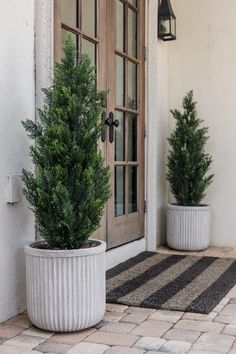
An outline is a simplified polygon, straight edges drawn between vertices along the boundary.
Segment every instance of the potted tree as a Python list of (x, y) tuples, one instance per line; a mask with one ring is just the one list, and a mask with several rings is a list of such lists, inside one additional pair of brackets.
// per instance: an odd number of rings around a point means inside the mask
[(176, 122), (176, 127), (168, 139), (170, 146), (167, 165), (168, 169), (167, 178), (169, 182), (171, 191), (176, 200), (176, 204), (167, 204), (167, 243), (173, 249), (189, 251), (196, 251), (205, 249), (209, 246), (210, 236), (210, 207), (207, 205), (202, 205), (201, 202), (205, 196), (205, 192), (207, 188), (213, 180), (213, 174), (207, 175), (212, 163), (212, 157), (205, 152), (205, 146), (208, 139), (207, 133), (209, 128), (201, 127), (202, 121), (197, 118), (196, 103), (194, 100), (192, 90), (186, 94), (183, 100), (183, 114), (178, 110), (172, 110), (171, 112)]
[(25, 247), (26, 261), (27, 295), (27, 308), (30, 319), (34, 325), (40, 328), (52, 331), (77, 331), (94, 325), (102, 319), (105, 308), (105, 242), (89, 239), (93, 232), (98, 228), (103, 212), (104, 206), (110, 195), (109, 178), (109, 172), (97, 147), (97, 143), (101, 130), (101, 114), (103, 110), (103, 104), (106, 93), (97, 91), (95, 70), (87, 56), (82, 54), (77, 58), (76, 50), (69, 37), (65, 44), (63, 60), (55, 66), (54, 79), (51, 87), (43, 90), (45, 97), (45, 105), (39, 112), (39, 119), (37, 124), (30, 120), (23, 122), (23, 126), (34, 143), (30, 148), (30, 154), (35, 165), (35, 173), (23, 170), (24, 193), (31, 206), (36, 218), (37, 228), (42, 240)]

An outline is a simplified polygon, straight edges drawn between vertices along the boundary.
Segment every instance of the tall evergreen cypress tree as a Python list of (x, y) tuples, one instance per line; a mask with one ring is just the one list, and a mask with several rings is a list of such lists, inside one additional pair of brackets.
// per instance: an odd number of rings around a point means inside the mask
[(109, 171), (104, 165), (104, 160), (97, 148), (97, 144), (101, 131), (101, 114), (103, 110), (103, 102), (107, 92), (99, 92), (96, 87), (96, 77), (94, 68), (87, 55), (80, 55), (78, 60), (76, 50), (70, 38), (67, 38), (64, 50), (65, 54), (60, 64), (56, 64), (53, 83), (51, 87), (43, 90), (45, 97), (45, 105), (39, 112), (39, 120), (36, 124), (30, 120), (22, 123), (30, 138), (35, 140), (35, 144), (30, 147), (30, 154), (36, 167), (35, 174), (28, 171), (23, 170), (24, 193), (36, 216), (37, 226), (41, 236), (45, 239), (50, 249), (77, 249), (82, 247), (92, 233), (98, 228), (103, 212), (104, 206), (110, 195), (109, 178)]
[(171, 112), (176, 122), (176, 128), (168, 140), (170, 145), (170, 149), (168, 159), (168, 167), (167, 180), (169, 181), (171, 190), (178, 204), (184, 206), (198, 206), (204, 197), (206, 189), (212, 181), (214, 175), (207, 175), (212, 162), (212, 157), (205, 152), (205, 146), (208, 139), (208, 128), (202, 127), (201, 126), (202, 121), (197, 118), (196, 103), (194, 100), (192, 90), (186, 94), (183, 100), (183, 114), (178, 110), (172, 110)]

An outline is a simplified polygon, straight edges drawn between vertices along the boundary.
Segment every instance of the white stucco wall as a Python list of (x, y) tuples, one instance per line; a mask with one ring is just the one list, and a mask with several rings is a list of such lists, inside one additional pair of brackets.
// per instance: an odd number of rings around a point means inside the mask
[(193, 89), (198, 103), (198, 111), (201, 118), (205, 120), (205, 125), (210, 127), (210, 138), (208, 150), (213, 156), (214, 160), (212, 170), (215, 174), (214, 184), (208, 189), (206, 200), (212, 205), (212, 245), (223, 246), (236, 246), (236, 210), (235, 206), (236, 190), (236, 82), (236, 0), (231, 0), (179, 0), (171, 0), (177, 17), (177, 41), (169, 43), (169, 108), (180, 107), (182, 98), (186, 91)]
[(145, 233), (147, 240), (147, 249), (151, 251), (155, 251), (157, 246), (161, 244), (165, 241), (165, 207), (167, 200), (167, 187), (165, 179), (165, 171), (167, 147), (166, 138), (168, 134), (168, 45), (157, 39), (157, 24), (158, 0), (147, 0), (146, 5), (146, 46), (147, 50), (146, 71), (146, 98), (145, 102), (146, 108), (146, 129), (147, 133), (145, 149), (146, 153), (145, 164), (147, 212), (146, 215), (146, 228)]
[(16, 205), (6, 205), (6, 196), (8, 185), (8, 173), (20, 173), (23, 167), (29, 168), (28, 153), (28, 140), (21, 125), (21, 120), (34, 117), (34, 47), (34, 2), (30, 0), (9, 0), (0, 2), (0, 40), (1, 44), (0, 57), (0, 66), (1, 70), (0, 81), (0, 164), (1, 168), (0, 179), (0, 323), (25, 309), (25, 279), (23, 245), (34, 238), (33, 218), (26, 205), (24, 199)]

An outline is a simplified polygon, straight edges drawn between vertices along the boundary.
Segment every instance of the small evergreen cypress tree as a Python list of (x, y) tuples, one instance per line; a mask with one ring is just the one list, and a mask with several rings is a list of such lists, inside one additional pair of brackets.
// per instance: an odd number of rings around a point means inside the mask
[(43, 90), (45, 97), (45, 105), (39, 112), (39, 120), (36, 124), (30, 120), (22, 123), (30, 138), (35, 140), (35, 145), (30, 146), (30, 154), (36, 167), (35, 174), (28, 171), (23, 170), (24, 193), (29, 202), (36, 217), (37, 226), (41, 236), (47, 243), (49, 249), (77, 249), (83, 246), (91, 234), (98, 228), (103, 212), (104, 206), (110, 195), (109, 176), (109, 171), (104, 165), (104, 161), (96, 146), (102, 129), (101, 116), (103, 109), (103, 102), (107, 92), (99, 92), (96, 87), (96, 77), (94, 68), (87, 55), (80, 55), (78, 59), (76, 51), (71, 38), (67, 38), (64, 50), (65, 54), (61, 63), (55, 65), (54, 79), (51, 87)]
[(201, 120), (197, 118), (196, 103), (193, 97), (193, 91), (189, 91), (183, 99), (183, 114), (178, 110), (172, 110), (171, 112), (176, 122), (176, 128), (168, 140), (170, 145), (170, 149), (168, 159), (168, 167), (167, 180), (169, 181), (171, 190), (178, 204), (184, 206), (199, 206), (201, 201), (205, 196), (206, 189), (212, 181), (214, 175), (207, 175), (207, 173), (210, 168), (212, 161), (212, 157), (205, 153), (205, 146), (209, 137), (207, 136), (208, 128), (202, 127), (200, 126), (202, 122)]

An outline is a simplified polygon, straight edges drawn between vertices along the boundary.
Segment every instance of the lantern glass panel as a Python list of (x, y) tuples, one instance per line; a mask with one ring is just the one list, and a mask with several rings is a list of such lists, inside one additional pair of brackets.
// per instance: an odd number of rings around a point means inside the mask
[(171, 33), (170, 22), (170, 17), (168, 16), (163, 16), (159, 18), (159, 33), (162, 37), (163, 36), (167, 35)]
[(170, 25), (171, 29), (170, 27), (170, 32), (172, 35), (172, 36), (176, 37), (176, 20), (172, 15), (171, 17)]

